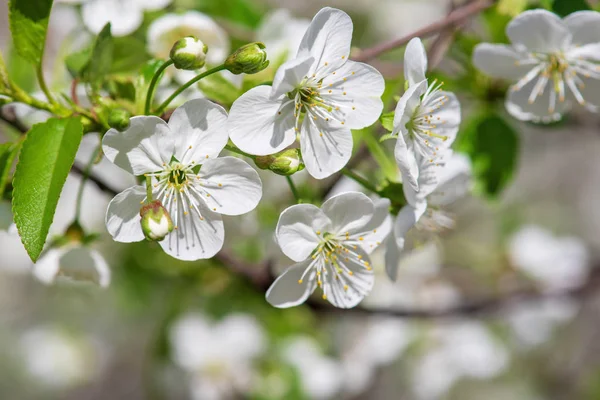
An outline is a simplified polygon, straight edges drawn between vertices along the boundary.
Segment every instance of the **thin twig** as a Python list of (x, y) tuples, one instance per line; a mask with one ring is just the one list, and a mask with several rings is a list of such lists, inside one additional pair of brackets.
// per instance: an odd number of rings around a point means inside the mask
[(478, 0), (457, 9), (441, 20), (433, 23), (423, 28), (401, 38), (382, 43), (368, 49), (362, 50), (357, 56), (353, 57), (354, 60), (364, 62), (372, 59), (386, 52), (402, 46), (406, 44), (412, 39), (416, 37), (424, 38), (438, 33), (443, 29), (461, 22), (479, 13), (495, 4), (497, 0)]

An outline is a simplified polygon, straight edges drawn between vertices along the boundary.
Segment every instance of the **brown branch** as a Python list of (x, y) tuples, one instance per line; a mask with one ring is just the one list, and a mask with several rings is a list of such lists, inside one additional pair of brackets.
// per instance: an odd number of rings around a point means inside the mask
[(368, 61), (386, 52), (402, 46), (406, 44), (412, 39), (416, 37), (424, 38), (438, 33), (445, 28), (458, 24), (488, 8), (495, 4), (497, 0), (477, 0), (457, 9), (444, 18), (410, 34), (403, 37), (379, 44), (371, 48), (363, 50), (356, 56), (353, 59), (360, 62)]

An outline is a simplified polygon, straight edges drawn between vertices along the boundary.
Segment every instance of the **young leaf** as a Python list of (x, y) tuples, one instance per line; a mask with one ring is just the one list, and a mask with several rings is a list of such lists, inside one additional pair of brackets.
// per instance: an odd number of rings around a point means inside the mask
[(475, 117), (470, 123), (465, 124), (465, 128), (460, 136), (456, 146), (457, 150), (468, 154), (472, 160), (474, 173), (477, 180), (477, 187), (491, 198), (498, 195), (512, 178), (516, 166), (519, 147), (519, 137), (513, 128), (502, 118), (493, 113)]
[(394, 131), (393, 130), (393, 122), (395, 114), (396, 113), (392, 111), (392, 112), (382, 114), (380, 118), (380, 121), (383, 127), (390, 132)]
[(590, 10), (590, 7), (586, 0), (554, 0), (552, 7), (552, 11), (559, 15), (563, 17), (568, 15), (574, 12), (584, 10)]
[(32, 64), (39, 65), (42, 60), (49, 18), (53, 0), (10, 0), (9, 5), (9, 21), (15, 49), (22, 57)]
[(28, 133), (21, 150), (13, 181), (13, 210), (14, 220), (24, 245), (31, 259), (35, 262), (38, 258), (43, 248), (55, 211), (61, 191), (73, 162), (82, 137), (83, 129), (82, 125), (78, 118), (59, 119), (53, 118), (43, 123), (34, 125)]
[(73, 53), (69, 55), (65, 58), (65, 62), (67, 69), (73, 78), (80, 78), (82, 75), (84, 70), (88, 64), (92, 53), (92, 47), (88, 47)]
[(9, 143), (5, 143), (0, 145), (0, 199), (4, 192), (8, 180), (8, 176), (12, 166), (15, 157), (18, 152), (20, 146), (17, 144)]
[(109, 71), (112, 74), (135, 71), (143, 64), (151, 58), (146, 51), (146, 47), (144, 42), (134, 37), (126, 36), (126, 37), (113, 38), (114, 46), (112, 57), (112, 62)]
[(93, 89), (98, 90), (100, 87), (104, 78), (109, 72), (112, 64), (113, 56), (114, 44), (111, 32), (111, 27), (110, 23), (107, 23), (97, 37), (88, 62), (83, 73), (84, 80), (90, 83)]

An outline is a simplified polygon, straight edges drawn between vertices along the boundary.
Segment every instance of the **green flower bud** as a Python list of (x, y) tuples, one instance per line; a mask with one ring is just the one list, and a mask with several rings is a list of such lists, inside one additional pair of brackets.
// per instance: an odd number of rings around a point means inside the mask
[(226, 69), (236, 75), (241, 73), (254, 74), (264, 70), (269, 64), (269, 60), (267, 60), (267, 55), (264, 44), (260, 42), (255, 42), (243, 46), (239, 48), (227, 58), (224, 64)]
[(262, 156), (255, 157), (255, 164), (262, 169), (268, 169), (277, 174), (287, 176), (292, 175), (297, 172), (303, 170), (305, 167), (301, 161), (301, 157), (299, 149), (288, 149), (274, 155)]
[(170, 52), (170, 57), (177, 69), (188, 70), (196, 70), (202, 68), (205, 64), (206, 53), (208, 52), (208, 47), (200, 40), (192, 36), (188, 36), (177, 41), (172, 48)]
[(166, 235), (173, 230), (173, 226), (172, 221), (168, 212), (159, 200), (155, 200), (142, 206), (140, 210), (141, 224), (143, 232), (147, 240), (154, 241), (160, 241), (164, 239)]
[(116, 108), (111, 110), (108, 118), (108, 123), (110, 127), (115, 129), (119, 131), (124, 131), (129, 127), (131, 114), (128, 110)]

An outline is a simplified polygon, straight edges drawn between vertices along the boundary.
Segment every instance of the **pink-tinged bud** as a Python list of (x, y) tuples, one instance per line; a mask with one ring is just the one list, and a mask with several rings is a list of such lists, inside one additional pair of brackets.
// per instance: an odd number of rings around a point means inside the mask
[(156, 200), (142, 206), (140, 210), (141, 222), (142, 230), (147, 240), (154, 241), (162, 241), (173, 229), (172, 221), (168, 212), (159, 200)]

